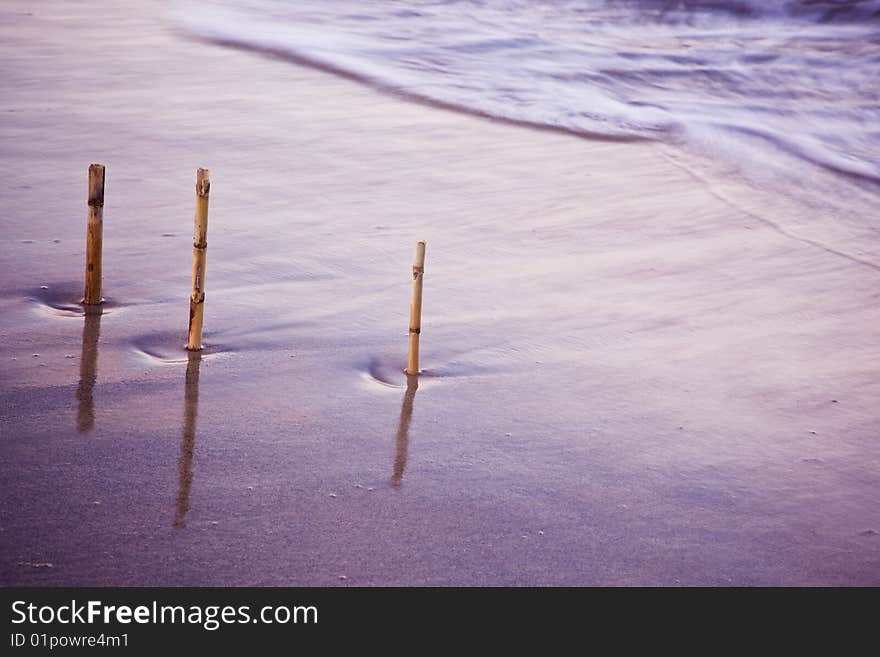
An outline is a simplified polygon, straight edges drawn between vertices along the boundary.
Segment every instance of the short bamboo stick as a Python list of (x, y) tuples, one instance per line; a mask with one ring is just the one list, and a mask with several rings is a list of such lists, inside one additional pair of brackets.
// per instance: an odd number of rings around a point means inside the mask
[(86, 251), (85, 284), (84, 296), (82, 303), (86, 305), (96, 305), (102, 303), (102, 252), (105, 167), (100, 164), (91, 164), (89, 168), (88, 197), (88, 217)]
[(193, 249), (192, 285), (190, 303), (188, 339), (186, 349), (193, 351), (199, 351), (202, 347), (202, 334), (205, 293), (205, 272), (206, 262), (208, 209), (210, 186), (210, 173), (208, 169), (199, 168), (197, 172), (195, 221)]
[(413, 292), (410, 312), (408, 365), (406, 371), (407, 375), (417, 375), (419, 371), (419, 345), (421, 326), (422, 296), (425, 254), (425, 241), (417, 241), (413, 269)]

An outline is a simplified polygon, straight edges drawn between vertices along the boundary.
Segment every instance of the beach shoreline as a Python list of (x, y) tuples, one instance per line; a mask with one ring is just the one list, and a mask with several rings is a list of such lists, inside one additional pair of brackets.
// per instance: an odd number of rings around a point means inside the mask
[[(787, 200), (763, 195), (696, 157), (661, 144), (596, 141), (529, 129), (406, 102), (349, 80), (273, 58), (185, 39), (166, 21), (166, 3), (110, 8), (88, 2), (7, 3), (0, 12), (0, 48), (5, 62), (1, 165), (5, 182), (0, 287), (2, 482), (0, 583), (7, 585), (880, 585), (878, 544), (880, 307), (877, 292), (879, 239), (866, 220), (834, 225)], [(205, 354), (194, 360), (185, 351), (196, 167), (212, 169), (205, 309)], [(87, 168), (92, 161), (106, 164), (103, 315), (84, 318), (78, 309), (84, 254)], [(428, 241), (419, 391), (406, 391), (405, 365), (412, 248), (419, 238)]]

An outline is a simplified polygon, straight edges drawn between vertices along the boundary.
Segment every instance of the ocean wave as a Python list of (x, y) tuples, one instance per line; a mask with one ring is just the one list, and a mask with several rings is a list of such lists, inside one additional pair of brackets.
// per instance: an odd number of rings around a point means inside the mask
[(676, 20), (682, 17), (699, 13), (719, 13), (740, 18), (758, 19), (767, 17), (797, 19), (822, 23), (841, 22), (859, 22), (869, 20), (880, 20), (880, 0), (727, 0), (622, 0), (623, 4), (629, 4), (634, 8), (649, 12), (652, 18)]
[(356, 78), (407, 97), (494, 118), (585, 135), (622, 139), (657, 139), (689, 144), (710, 155), (726, 158), (764, 176), (810, 177), (791, 165), (794, 160), (863, 182), (880, 183), (880, 84), (877, 73), (880, 56), (880, 1), (714, 2), (648, 0), (527, 2), (514, 0), (397, 2), (243, 0), (179, 5), (175, 21), (196, 37), (223, 44), (266, 51)]

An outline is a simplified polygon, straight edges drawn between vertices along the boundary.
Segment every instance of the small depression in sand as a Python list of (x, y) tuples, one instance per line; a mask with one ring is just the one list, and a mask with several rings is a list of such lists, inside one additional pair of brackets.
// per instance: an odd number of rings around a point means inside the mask
[[(235, 330), (218, 333), (205, 333), (203, 347), (200, 353), (204, 356), (255, 350), (266, 351), (289, 351), (294, 341), (287, 331), (311, 325), (306, 322), (281, 322), (240, 331)], [(131, 342), (135, 350), (152, 361), (162, 363), (185, 363), (188, 359), (188, 353), (185, 348), (187, 336), (185, 331), (167, 331), (135, 337)]]
[[(152, 362), (162, 364), (175, 364), (188, 362), (189, 353), (186, 349), (186, 334), (179, 332), (165, 332), (141, 336), (133, 339), (131, 343), (136, 352)], [(205, 336), (205, 342), (200, 353), (203, 357), (223, 353), (229, 353), (235, 350), (222, 345), (212, 342), (210, 336)]]
[[(374, 357), (358, 368), (367, 382), (391, 388), (407, 388), (409, 376), (405, 373), (406, 363), (406, 358), (386, 356), (384, 357)], [(488, 368), (451, 361), (452, 362), (431, 363), (421, 368), (418, 377), (421, 383), (426, 383), (437, 380), (479, 375), (487, 372)]]
[(108, 314), (122, 305), (116, 302), (113, 298), (105, 297), (100, 305), (94, 306), (86, 306), (81, 303), (83, 292), (81, 284), (77, 283), (63, 283), (51, 285), (44, 285), (26, 293), (27, 298), (32, 302), (36, 310), (43, 313), (60, 317), (81, 317), (87, 314)]

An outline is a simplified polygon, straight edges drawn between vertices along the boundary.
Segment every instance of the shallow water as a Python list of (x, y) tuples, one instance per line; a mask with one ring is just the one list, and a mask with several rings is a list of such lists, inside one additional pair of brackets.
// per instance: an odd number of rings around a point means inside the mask
[(190, 33), (217, 42), (274, 52), (349, 75), (408, 96), (494, 117), (592, 135), (651, 138), (680, 144), (733, 165), (756, 183), (815, 205), (841, 210), (851, 208), (856, 196), (875, 210), (880, 175), (880, 2), (744, 2), (570, 1), (539, 3), (506, 0), (397, 2), (250, 0), (214, 0), (208, 3), (179, 3), (173, 20)]

